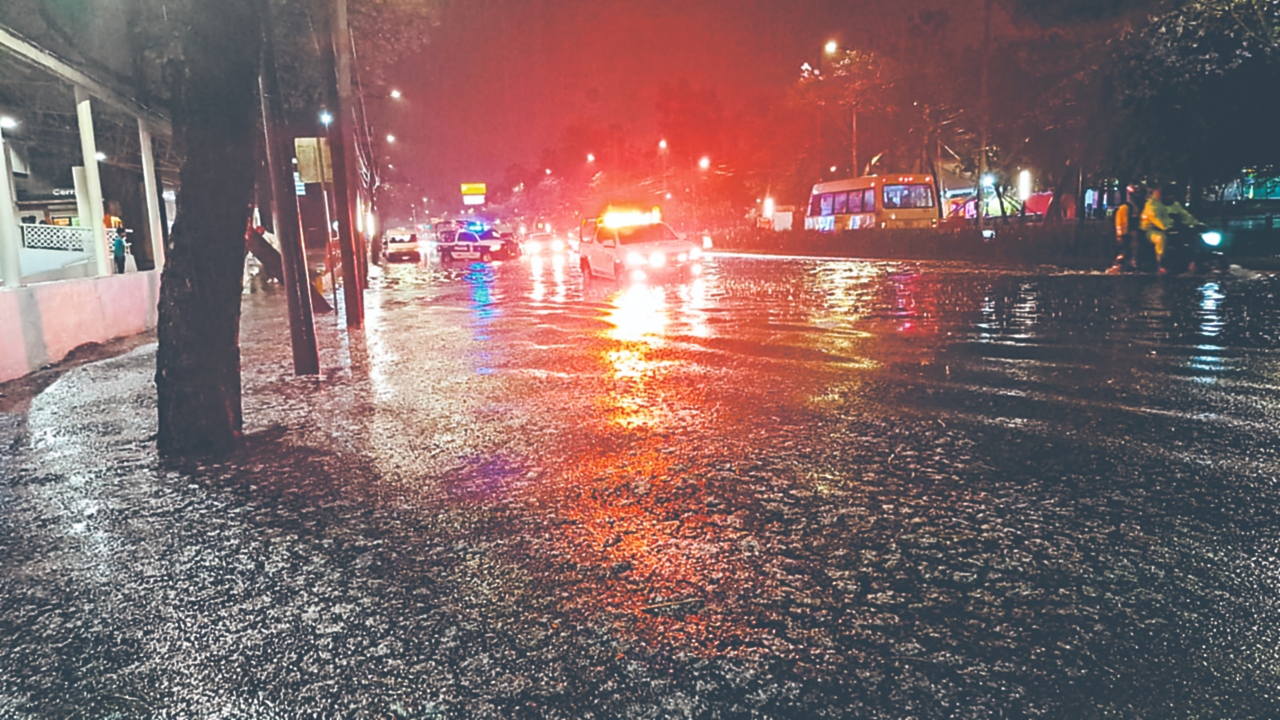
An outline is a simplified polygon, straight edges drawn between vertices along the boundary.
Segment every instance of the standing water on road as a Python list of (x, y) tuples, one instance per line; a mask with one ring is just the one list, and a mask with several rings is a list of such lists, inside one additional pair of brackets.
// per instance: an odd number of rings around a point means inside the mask
[(488, 265), (390, 266), (368, 292), (367, 330), (348, 341), (332, 318), (319, 318), (324, 376), (292, 378), (282, 296), (246, 295), (242, 332), (246, 450), (222, 465), (164, 464), (155, 457), (154, 346), (71, 371), (22, 409), (0, 416), (0, 718), (586, 717), (1272, 717), (1280, 702), (1280, 302), (1276, 277), (1206, 279), (1035, 274), (954, 265), (717, 257), (698, 280), (662, 287), (584, 283), (577, 269), (554, 257)]

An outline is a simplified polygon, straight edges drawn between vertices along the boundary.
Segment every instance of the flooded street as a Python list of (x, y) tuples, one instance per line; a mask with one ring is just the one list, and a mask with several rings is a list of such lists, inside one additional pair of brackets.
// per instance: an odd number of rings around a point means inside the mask
[(246, 451), (224, 465), (166, 464), (155, 457), (154, 345), (72, 370), (17, 412), (0, 415), (0, 718), (703, 718), (1274, 717), (1280, 696), (1280, 277), (1158, 278), (995, 270), (967, 266), (718, 256), (695, 282), (655, 287), (583, 281), (574, 260), (526, 259), (492, 265), (393, 265), (371, 283), (365, 336), (348, 342), (334, 316), (317, 318), (323, 377), (292, 378), (283, 294), (246, 294), (242, 327)]

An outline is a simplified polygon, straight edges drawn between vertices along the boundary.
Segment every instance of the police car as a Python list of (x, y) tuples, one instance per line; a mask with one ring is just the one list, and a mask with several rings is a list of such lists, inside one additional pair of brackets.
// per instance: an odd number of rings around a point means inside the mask
[(701, 259), (703, 251), (699, 245), (684, 239), (662, 221), (660, 213), (656, 210), (649, 212), (630, 210), (609, 210), (593, 221), (584, 222), (580, 239), (580, 265), (584, 278), (598, 276), (621, 280), (641, 281), (671, 277), (696, 277), (702, 273)]
[(482, 262), (514, 258), (520, 255), (519, 244), (510, 235), (502, 235), (491, 229), (485, 230), (473, 228), (458, 232), (447, 240), (442, 237), (438, 247), (443, 262), (454, 260), (478, 260)]

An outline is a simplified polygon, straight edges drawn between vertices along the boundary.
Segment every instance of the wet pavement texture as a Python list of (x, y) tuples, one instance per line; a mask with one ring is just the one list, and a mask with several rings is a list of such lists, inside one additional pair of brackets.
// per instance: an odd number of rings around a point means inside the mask
[(968, 266), (718, 256), (697, 282), (658, 287), (584, 283), (572, 263), (527, 259), (490, 266), (393, 265), (372, 282), (366, 334), (348, 341), (333, 316), (318, 319), (324, 375), (293, 379), (281, 295), (246, 295), (242, 331), (247, 449), (225, 464), (168, 464), (155, 457), (154, 345), (72, 370), (24, 406), (0, 414), (0, 718), (982, 718), (1277, 717), (1280, 706), (1280, 302), (1280, 277), (1153, 278), (994, 270)]

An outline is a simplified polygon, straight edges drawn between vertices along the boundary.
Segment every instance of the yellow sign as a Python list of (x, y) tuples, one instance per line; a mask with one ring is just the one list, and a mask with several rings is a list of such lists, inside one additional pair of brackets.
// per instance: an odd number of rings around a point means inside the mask
[(299, 137), (295, 139), (295, 155), (297, 159), (297, 165), (296, 169), (302, 183), (309, 183), (332, 182), (333, 178), (331, 157), (327, 138)]
[(461, 194), (464, 196), (482, 196), (487, 194), (487, 185), (484, 183), (463, 183), (461, 186)]

